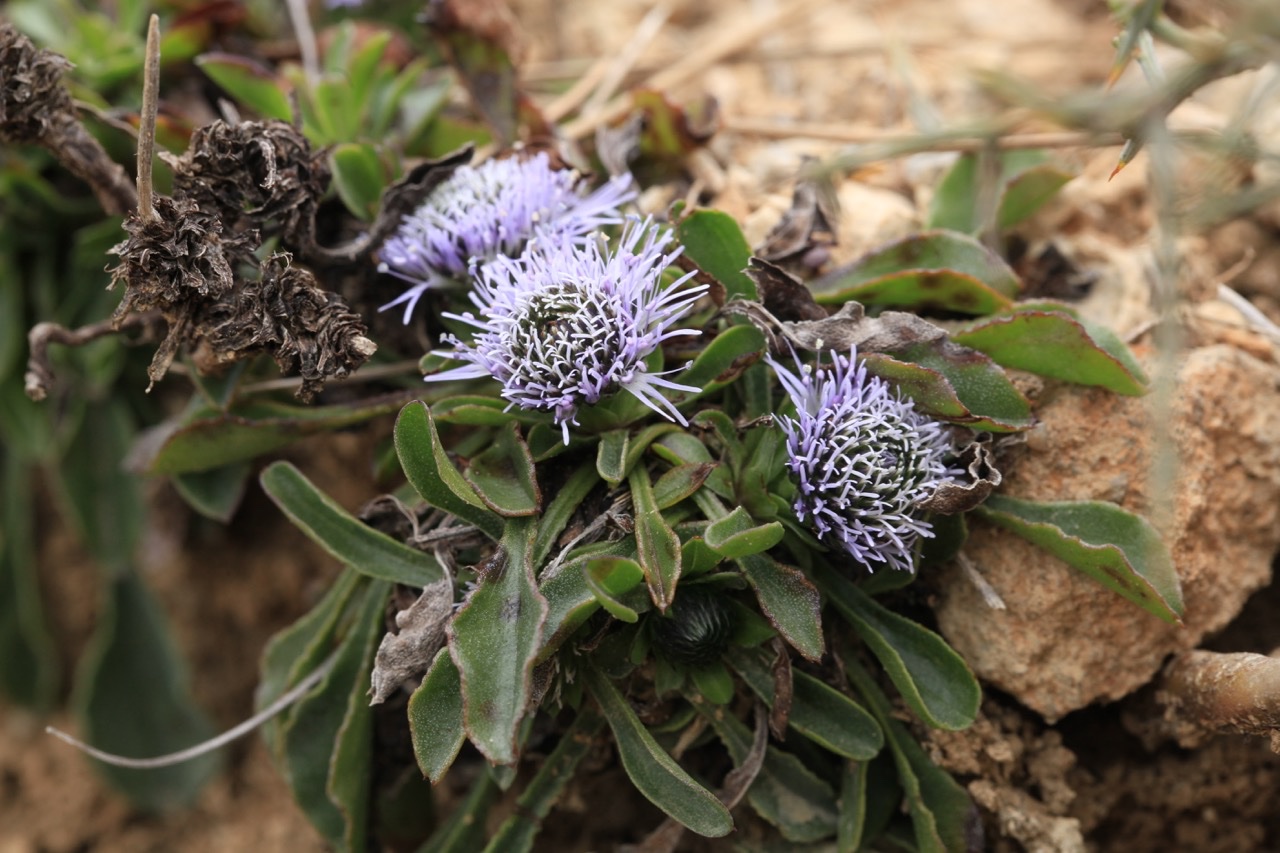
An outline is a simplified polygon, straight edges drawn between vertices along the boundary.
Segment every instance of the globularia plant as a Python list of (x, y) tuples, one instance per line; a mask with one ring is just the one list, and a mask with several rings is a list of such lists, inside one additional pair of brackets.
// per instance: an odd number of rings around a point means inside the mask
[[(672, 819), (656, 832), (727, 836), (739, 821), (762, 821), (780, 846), (832, 842), (847, 850), (913, 842), (919, 850), (967, 849), (973, 807), (963, 789), (930, 762), (901, 722), (887, 689), (924, 725), (958, 730), (974, 722), (981, 690), (965, 663), (934, 631), (893, 611), (893, 592), (957, 553), (969, 511), (1033, 540), (1164, 620), (1181, 613), (1176, 574), (1146, 523), (1104, 503), (1038, 505), (1002, 497), (992, 436), (1030, 429), (1035, 416), (1006, 367), (1141, 395), (1147, 379), (1123, 343), (1061, 302), (1021, 301), (1017, 275), (973, 236), (960, 211), (977, 209), (974, 158), (963, 158), (942, 186), (933, 229), (815, 278), (803, 262), (786, 269), (753, 257), (737, 223), (723, 212), (674, 206), (662, 216), (635, 216), (636, 183), (626, 173), (598, 185), (518, 148), (471, 165), (469, 153), (416, 148), (433, 135), (392, 122), (406, 90), (348, 30), (333, 51), (346, 76), (304, 83), (304, 122), (216, 123), (192, 137), (192, 151), (172, 159), (174, 196), (134, 202), (131, 185), (111, 184), (132, 240), (120, 245), (125, 327), (168, 326), (157, 364), (183, 358), (198, 387), (191, 404), (134, 449), (138, 469), (167, 476), (197, 511), (225, 521), (233, 513), (254, 459), (305, 435), (395, 413), (394, 457), (407, 481), (359, 520), (316, 489), (294, 466), (278, 461), (261, 472), (261, 485), (295, 524), (348, 566), (311, 612), (275, 637), (264, 656), (258, 702), (275, 715), (265, 732), (303, 811), (337, 849), (369, 850), (372, 839), (426, 840), (425, 850), (526, 850), (594, 747), (607, 743), (636, 789)], [(303, 375), (303, 397), (357, 370), (376, 350), (380, 302), (434, 336), (421, 377), (307, 409), (275, 399), (276, 384), (250, 382), (265, 354)], [(346, 79), (361, 81), (357, 100), (406, 151), (430, 159), (388, 186), (359, 180), (384, 168), (379, 148), (334, 110)], [(421, 823), (435, 784), (458, 762), (471, 763), (471, 791), (450, 818)], [(265, 117), (289, 108), (289, 98), (212, 57), (205, 64)], [(350, 242), (324, 246), (316, 236), (330, 179), (363, 228)], [(1002, 185), (1001, 225), (1028, 214), (1060, 177)], [(0, 57), (21, 71), (43, 61), (52, 87), (63, 68), (8, 28), (0, 28)], [(445, 43), (463, 79), (510, 69), (504, 54)], [(46, 328), (34, 344), (27, 392), (39, 398), (53, 381)], [(400, 754), (376, 736), (407, 717), (413, 755)], [(515, 96), (490, 118), (501, 150), (518, 115)], [(488, 839), (485, 814), (502, 789), (516, 802)], [(119, 647), (155, 648), (159, 632), (121, 636)], [(1141, 534), (1124, 543), (1104, 539), (1117, 518)], [(325, 289), (375, 280), (385, 297)], [(809, 233), (773, 257), (807, 257)], [(434, 113), (425, 122), (455, 139), (460, 127)], [(934, 312), (971, 318), (946, 329), (924, 318)], [(353, 357), (335, 358), (335, 341), (357, 344)], [(156, 653), (156, 667), (171, 673), (172, 655)]]

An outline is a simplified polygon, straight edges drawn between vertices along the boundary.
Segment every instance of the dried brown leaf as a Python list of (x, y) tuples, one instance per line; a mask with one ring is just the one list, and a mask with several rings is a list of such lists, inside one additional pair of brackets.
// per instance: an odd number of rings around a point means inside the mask
[(918, 509), (928, 512), (936, 512), (947, 515), (965, 512), (981, 504), (1002, 481), (1001, 473), (995, 464), (995, 456), (988, 441), (975, 440), (960, 451), (958, 465), (963, 472), (963, 479), (952, 479), (945, 482), (927, 499), (918, 504)]
[(395, 631), (384, 635), (375, 656), (370, 691), (372, 705), (381, 704), (403, 685), (424, 675), (437, 652), (445, 641), (445, 625), (452, 612), (453, 592), (451, 580), (445, 579), (426, 586), (415, 602), (395, 615)]

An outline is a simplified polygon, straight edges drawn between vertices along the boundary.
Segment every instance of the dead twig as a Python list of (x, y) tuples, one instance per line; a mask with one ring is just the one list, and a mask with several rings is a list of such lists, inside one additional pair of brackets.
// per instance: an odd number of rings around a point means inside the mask
[(155, 219), (152, 175), (155, 150), (155, 133), (158, 108), (159, 64), (160, 57), (159, 40), (159, 18), (154, 13), (150, 18), (147, 32), (142, 100), (137, 148), (137, 177), (138, 217), (145, 222)]
[(1191, 747), (1213, 734), (1232, 733), (1269, 736), (1273, 752), (1280, 752), (1280, 658), (1251, 653), (1220, 653), (1194, 649), (1176, 656), (1165, 669), (1157, 700), (1165, 709), (1165, 725), (1181, 745)]
[(53, 322), (42, 322), (33, 327), (28, 334), (29, 350), (30, 354), (24, 380), (26, 396), (37, 402), (44, 400), (55, 377), (48, 353), (49, 344), (56, 343), (67, 346), (78, 347), (105, 336), (140, 328), (150, 330), (164, 320), (159, 310), (127, 315), (117, 323), (110, 319), (75, 329), (68, 329)]

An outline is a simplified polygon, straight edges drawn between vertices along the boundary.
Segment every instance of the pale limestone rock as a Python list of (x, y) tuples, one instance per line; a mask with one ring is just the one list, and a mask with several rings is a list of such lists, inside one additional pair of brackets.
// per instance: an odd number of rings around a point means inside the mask
[[(1156, 396), (1135, 399), (1077, 386), (1058, 386), (1037, 413), (1042, 422), (1028, 437), (1027, 451), (1006, 476), (1005, 494), (1033, 500), (1112, 500), (1153, 520), (1165, 532), (1182, 584), (1186, 607), (1184, 628), (1165, 624), (1015, 535), (975, 521), (965, 552), (1007, 605), (1003, 612), (987, 608), (978, 590), (954, 567), (941, 580), (937, 614), (942, 632), (981, 677), (1052, 721), (1098, 700), (1116, 700), (1149, 681), (1171, 652), (1195, 647), (1205, 635), (1229, 623), (1251, 592), (1270, 582), (1272, 558), (1280, 544), (1280, 370), (1234, 347), (1213, 345), (1190, 351), (1181, 368), (1171, 411), (1160, 413)], [(1153, 456), (1175, 448), (1178, 464), (1175, 487), (1151, 487)]]

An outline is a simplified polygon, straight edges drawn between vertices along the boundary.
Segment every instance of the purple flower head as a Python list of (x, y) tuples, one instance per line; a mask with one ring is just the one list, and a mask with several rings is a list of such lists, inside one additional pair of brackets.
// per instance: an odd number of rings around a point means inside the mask
[(533, 237), (546, 241), (568, 240), (579, 243), (599, 227), (621, 221), (620, 207), (635, 196), (628, 175), (618, 176), (593, 192), (586, 193), (577, 172), (552, 169), (545, 152), (528, 159), (507, 158), (459, 168), (438, 186), (415, 212), (405, 217), (396, 233), (381, 246), (379, 269), (409, 282), (412, 286), (381, 310), (404, 304), (404, 322), (408, 322), (416, 303), (427, 289), (467, 279), (474, 261), (482, 265), (500, 256), (517, 257)]
[(471, 364), (427, 377), (428, 381), (492, 376), (502, 384), (501, 396), (520, 408), (550, 410), (561, 427), (566, 444), (578, 410), (622, 389), (628, 391), (660, 415), (684, 424), (686, 420), (657, 389), (699, 391), (663, 378), (669, 372), (647, 373), (645, 358), (671, 338), (699, 334), (697, 330), (671, 328), (707, 289), (706, 285), (680, 289), (692, 273), (663, 288), (660, 276), (682, 250), (663, 253), (672, 238), (649, 219), (627, 223), (616, 249), (608, 249), (599, 237), (578, 243), (568, 240), (545, 243), (540, 236), (519, 259), (501, 256), (473, 269), (478, 282), (469, 296), (480, 314), (444, 314), (476, 328), (471, 344), (447, 334), (442, 340), (455, 348), (443, 354)]
[(934, 536), (929, 523), (915, 517), (916, 504), (929, 496), (949, 475), (943, 460), (950, 447), (941, 425), (918, 413), (910, 400), (902, 399), (884, 380), (868, 374), (852, 349), (847, 356), (832, 350), (830, 364), (815, 368), (798, 363), (795, 374), (770, 357), (770, 364), (797, 408), (796, 418), (779, 418), (787, 437), (788, 466), (798, 486), (793, 508), (799, 520), (809, 522), (823, 540), (837, 544), (871, 570), (878, 564), (911, 572), (917, 538)]

